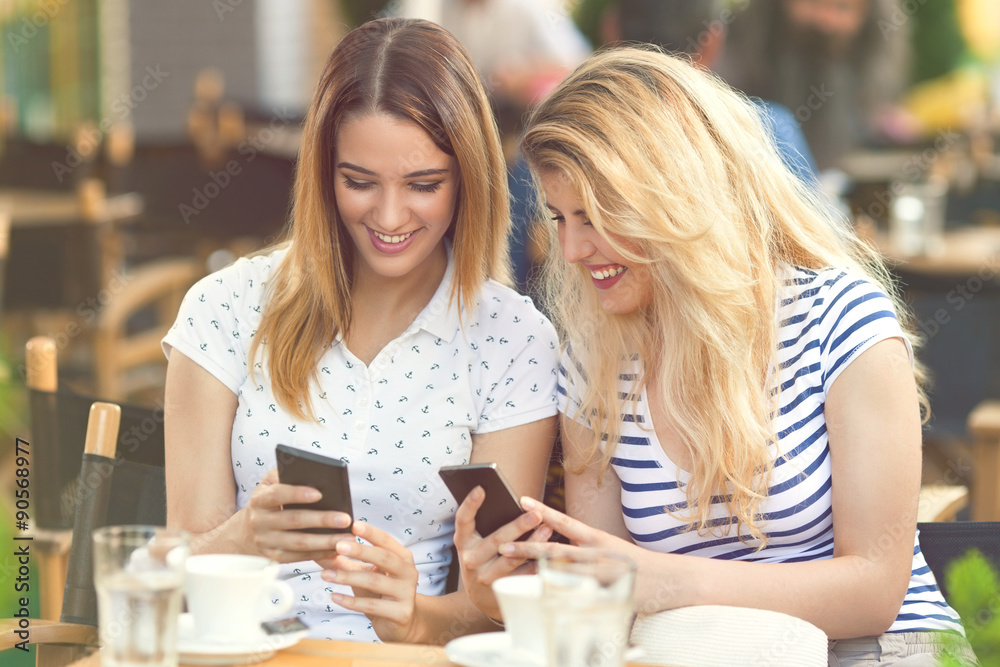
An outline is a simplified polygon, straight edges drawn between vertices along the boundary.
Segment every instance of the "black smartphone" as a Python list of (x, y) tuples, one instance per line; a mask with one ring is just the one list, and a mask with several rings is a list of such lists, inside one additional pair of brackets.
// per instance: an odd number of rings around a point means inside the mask
[[(320, 491), (322, 499), (315, 503), (285, 505), (284, 509), (302, 509), (345, 512), (353, 518), (353, 513), (347, 464), (340, 460), (279, 444), (276, 448), (276, 454), (279, 483), (312, 487)], [(349, 533), (351, 528), (310, 527), (296, 530), (303, 532), (320, 534)]]
[[(486, 493), (485, 501), (478, 511), (475, 520), (476, 529), (480, 536), (487, 536), (506, 524), (518, 518), (523, 512), (516, 497), (498, 471), (495, 463), (483, 463), (441, 467), (439, 471), (440, 476), (458, 503), (461, 504), (469, 493), (477, 486), (481, 486)], [(526, 539), (527, 534), (518, 539)]]

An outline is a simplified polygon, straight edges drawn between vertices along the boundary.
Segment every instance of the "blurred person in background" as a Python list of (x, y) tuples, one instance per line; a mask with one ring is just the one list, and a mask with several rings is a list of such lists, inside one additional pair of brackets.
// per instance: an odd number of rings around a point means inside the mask
[(727, 82), (748, 94), (779, 103), (792, 110), (799, 120), (820, 169), (836, 167), (843, 154), (864, 143), (895, 139), (900, 115), (896, 107), (908, 82), (909, 52), (909, 26), (897, 0), (735, 0), (736, 13), (727, 13), (731, 35), (718, 70)]
[[(657, 45), (666, 51), (687, 54), (694, 63), (708, 70), (714, 69), (725, 49), (727, 26), (721, 19), (722, 0), (618, 0), (606, 12), (603, 22), (603, 33), (606, 42), (647, 43)], [(790, 110), (776, 103), (753, 97), (752, 102), (757, 106), (766, 125), (774, 137), (777, 148), (785, 165), (803, 181), (814, 182), (817, 175), (816, 165), (806, 140), (798, 123)]]
[(559, 0), (440, 0), (437, 16), (415, 16), (418, 7), (410, 9), (405, 1), (400, 8), (401, 15), (413, 18), (431, 18), (455, 36), (468, 50), (488, 89), (497, 99), (499, 104), (513, 104), (522, 110), (546, 94), (590, 54), (591, 48)]

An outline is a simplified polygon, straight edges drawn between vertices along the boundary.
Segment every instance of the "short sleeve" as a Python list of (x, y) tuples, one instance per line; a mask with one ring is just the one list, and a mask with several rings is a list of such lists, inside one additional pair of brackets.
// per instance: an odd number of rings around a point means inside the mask
[(905, 343), (911, 363), (913, 363), (913, 350), (899, 323), (892, 301), (881, 288), (869, 280), (845, 273), (830, 284), (826, 295), (827, 307), (821, 323), (820, 334), (821, 363), (824, 389), (827, 393), (838, 376), (855, 358), (878, 342), (891, 338), (901, 338)]
[(514, 303), (488, 314), (487, 321), (493, 319), (494, 312), (501, 324), (491, 327), (492, 332), (481, 337), (482, 361), (490, 367), (484, 376), (486, 384), (477, 433), (489, 433), (525, 424), (552, 416), (557, 413), (556, 394), (556, 370), (558, 354), (558, 339), (554, 327), (526, 298), (512, 295)]
[(582, 398), (586, 390), (586, 380), (580, 363), (573, 355), (572, 348), (568, 347), (562, 354), (559, 361), (558, 370), (557, 398), (560, 412), (572, 418), (581, 424), (589, 428), (591, 427), (589, 420), (581, 414)]
[(247, 353), (258, 323), (266, 284), (266, 277), (261, 270), (270, 268), (271, 255), (250, 260), (243, 259), (202, 279), (189, 290), (182, 303), (177, 319), (162, 341), (163, 352), (169, 357), (171, 350), (176, 349), (210, 373), (236, 394), (248, 375)]

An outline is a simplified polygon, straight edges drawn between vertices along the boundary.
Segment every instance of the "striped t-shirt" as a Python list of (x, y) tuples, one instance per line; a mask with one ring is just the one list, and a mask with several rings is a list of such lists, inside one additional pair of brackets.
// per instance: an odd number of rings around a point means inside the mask
[[(824, 410), (826, 395), (836, 378), (856, 356), (881, 340), (903, 336), (890, 300), (877, 285), (839, 269), (812, 270), (792, 267), (784, 274), (784, 290), (778, 312), (779, 417), (777, 422), (778, 444), (771, 446), (774, 464), (768, 495), (761, 507), (768, 544), (760, 552), (740, 541), (728, 526), (735, 524), (721, 499), (714, 504), (710, 526), (721, 527), (703, 537), (664, 509), (684, 513), (687, 506), (684, 485), (690, 477), (667, 457), (653, 431), (643, 389), (632, 415), (632, 400), (624, 403), (620, 439), (611, 464), (622, 485), (621, 502), (625, 525), (636, 544), (657, 551), (714, 558), (777, 563), (830, 559), (834, 550), (830, 459)], [(944, 600), (919, 548), (919, 534), (915, 540), (911, 579), (903, 605), (889, 632), (948, 630), (962, 632), (959, 617)], [(586, 423), (578, 409), (585, 383), (580, 369), (567, 352), (561, 361), (559, 383), (560, 410)], [(631, 396), (641, 361), (626, 363), (619, 378), (620, 396)]]

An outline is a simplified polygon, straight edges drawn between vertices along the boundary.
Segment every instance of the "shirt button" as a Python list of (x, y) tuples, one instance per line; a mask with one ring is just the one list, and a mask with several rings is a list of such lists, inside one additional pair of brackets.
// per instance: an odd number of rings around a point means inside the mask
[(366, 397), (360, 397), (358, 401), (358, 405), (362, 407), (366, 407), (369, 403), (369, 399)]
[(362, 431), (365, 429), (366, 425), (364, 421), (358, 420), (355, 424), (355, 430)]

